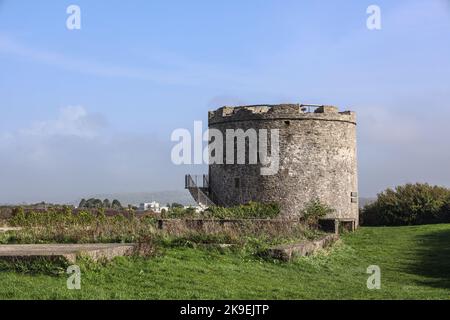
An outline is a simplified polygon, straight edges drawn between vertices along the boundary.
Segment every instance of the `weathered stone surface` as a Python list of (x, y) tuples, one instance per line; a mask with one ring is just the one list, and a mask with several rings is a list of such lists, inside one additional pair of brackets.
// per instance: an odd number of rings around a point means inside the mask
[(339, 236), (335, 234), (330, 234), (318, 240), (310, 241), (305, 241), (300, 243), (283, 245), (274, 247), (268, 250), (268, 255), (274, 258), (279, 259), (285, 261), (289, 261), (296, 257), (301, 256), (307, 256), (312, 254), (320, 249), (326, 248), (330, 246), (339, 239)]
[(17, 227), (0, 227), (0, 232), (16, 231), (18, 231), (22, 229), (23, 228)]
[[(260, 175), (261, 163), (248, 165), (248, 153), (246, 164), (210, 164), (209, 169), (210, 197), (219, 205), (232, 206), (253, 201), (279, 203), (284, 217), (294, 217), (299, 216), (307, 203), (316, 197), (337, 211), (328, 215), (327, 218), (339, 218), (354, 219), (358, 226), (358, 204), (356, 200), (358, 191), (356, 145), (356, 114), (350, 111), (338, 112), (336, 107), (326, 106), (316, 109), (317, 112), (305, 112), (301, 105), (293, 104), (271, 106), (246, 106), (233, 108), (225, 107), (209, 113), (209, 129), (219, 129), (225, 137), (227, 129), (241, 129), (245, 131), (249, 129), (279, 129), (280, 139), (280, 162), (278, 172), (274, 175)], [(224, 152), (224, 163), (226, 162), (226, 152)]]
[(134, 244), (29, 244), (25, 245), (0, 245), (0, 258), (14, 258), (47, 257), (60, 257), (64, 258), (71, 263), (75, 263), (77, 255), (79, 254), (90, 257), (95, 261), (102, 259), (110, 260), (117, 256), (129, 255), (133, 253), (135, 246)]

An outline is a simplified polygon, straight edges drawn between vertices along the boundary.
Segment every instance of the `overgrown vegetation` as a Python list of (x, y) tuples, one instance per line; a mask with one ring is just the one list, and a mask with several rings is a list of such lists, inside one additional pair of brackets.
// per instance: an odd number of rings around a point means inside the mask
[(376, 201), (365, 206), (361, 211), (361, 224), (374, 226), (381, 225), (390, 226), (413, 225), (439, 223), (450, 222), (450, 189), (437, 186), (432, 186), (428, 184), (408, 184), (391, 189), (390, 188), (379, 194)]
[(172, 219), (192, 218), (196, 218), (200, 216), (193, 207), (184, 208), (183, 206), (179, 205), (175, 206), (168, 207), (168, 211), (161, 212), (161, 218)]
[[(61, 210), (35, 211), (25, 211), (21, 208), (14, 209), (13, 217), (9, 219), (8, 224), (22, 229), (0, 234), (0, 243), (6, 244), (55, 243), (139, 243), (139, 252), (155, 252), (161, 247), (187, 246), (192, 247), (207, 245), (230, 245), (237, 250), (251, 251), (256, 254), (273, 245), (315, 238), (321, 233), (298, 222), (266, 219), (269, 217), (275, 217), (280, 213), (277, 205), (250, 204), (228, 209), (218, 208), (213, 208), (206, 213), (201, 213), (202, 217), (215, 218), (203, 220), (189, 224), (183, 220), (173, 220), (169, 226), (162, 229), (158, 226), (157, 219), (151, 216), (139, 216), (132, 214), (126, 217), (120, 214), (113, 216), (106, 216), (103, 209), (86, 211), (74, 211), (68, 207)], [(171, 207), (171, 217), (199, 217), (194, 209), (186, 209), (178, 207)], [(244, 219), (222, 223), (223, 219), (249, 217), (253, 219)], [(252, 218), (261, 218), (257, 220)]]
[(113, 216), (106, 216), (101, 208), (95, 212), (82, 211), (78, 213), (73, 213), (71, 209), (67, 207), (63, 210), (50, 210), (42, 212), (29, 211), (25, 212), (21, 207), (14, 210), (13, 215), (7, 222), (12, 226), (23, 228), (17, 231), (7, 233), (0, 236), (0, 243), (16, 243), (20, 244), (27, 243), (104, 243), (108, 242), (115, 243), (134, 242), (138, 241), (141, 236), (154, 233), (155, 227), (155, 219), (147, 216), (137, 218), (133, 215), (126, 217), (120, 214)]
[[(263, 256), (271, 246), (316, 238), (322, 234), (313, 227), (306, 225), (301, 220), (289, 221), (278, 219), (271, 219), (278, 217), (280, 210), (277, 204), (248, 203), (249, 204), (228, 208), (213, 207), (203, 212), (198, 212), (194, 209), (173, 205), (165, 216), (167, 218), (184, 218), (164, 220), (164, 225), (160, 225), (157, 218), (151, 215), (137, 215), (132, 211), (127, 212), (125, 216), (121, 214), (105, 216), (105, 209), (74, 210), (70, 207), (54, 208), (36, 211), (17, 208), (13, 209), (12, 217), (7, 220), (7, 225), (20, 228), (0, 234), (0, 244), (85, 243), (137, 243), (135, 255), (153, 257), (175, 248), (202, 248), (206, 247), (210, 250), (231, 251), (240, 255), (253, 256)], [(34, 260), (26, 261), (9, 261), (2, 259), (0, 263), (0, 270), (11, 270), (24, 273), (57, 274), (62, 270), (61, 261)], [(328, 211), (318, 202), (314, 202), (307, 209), (308, 221), (312, 221)]]
[(210, 218), (225, 219), (272, 219), (277, 217), (280, 213), (280, 206), (276, 203), (269, 203), (249, 202), (249, 203), (228, 208), (220, 207), (209, 207), (205, 212), (205, 216)]
[(66, 269), (69, 265), (68, 261), (62, 258), (58, 257), (37, 257), (23, 258), (25, 257), (17, 258), (14, 257), (10, 258), (3, 257), (0, 261), (0, 272), (12, 271), (14, 272), (26, 274), (37, 274), (54, 275), (52, 276), (60, 275), (65, 273)]
[(224, 207), (214, 206), (209, 208), (202, 212), (197, 212), (193, 207), (183, 208), (185, 207), (172, 206), (164, 216), (164, 218), (197, 218), (220, 219), (270, 219), (277, 218), (280, 213), (279, 205), (275, 203), (269, 203), (249, 202), (249, 203), (232, 207)]
[[(5, 299), (215, 299), (400, 299), (448, 299), (450, 292), (450, 252), (447, 247), (450, 240), (450, 224), (406, 227), (363, 227), (354, 233), (343, 235), (341, 244), (332, 249), (310, 257), (300, 258), (288, 264), (260, 259), (245, 251), (237, 252), (227, 249), (176, 247), (166, 248), (164, 254), (150, 259), (120, 257), (108, 264), (97, 268), (81, 263), (81, 290), (68, 290), (66, 285), (67, 275), (51, 276), (41, 274), (31, 275), (9, 271), (0, 272), (0, 298)], [(379, 265), (382, 273), (380, 290), (367, 290), (367, 267), (371, 265)]]
[(302, 216), (307, 225), (308, 225), (313, 228), (317, 228), (320, 219), (324, 217), (329, 214), (334, 213), (332, 212), (336, 211), (329, 206), (323, 203), (318, 199), (315, 199), (310, 202), (309, 202), (305, 208), (302, 213)]

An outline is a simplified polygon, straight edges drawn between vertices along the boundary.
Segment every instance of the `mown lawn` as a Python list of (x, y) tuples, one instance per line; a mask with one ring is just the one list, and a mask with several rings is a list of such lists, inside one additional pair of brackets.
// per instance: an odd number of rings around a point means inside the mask
[[(82, 290), (73, 291), (66, 288), (66, 276), (27, 275), (10, 272), (0, 272), (0, 298), (5, 299), (190, 299), (446, 299), (450, 298), (450, 224), (410, 227), (362, 228), (355, 233), (343, 236), (341, 244), (330, 251), (312, 257), (302, 258), (290, 264), (265, 261), (246, 255), (230, 252), (207, 251), (202, 249), (180, 248), (166, 250), (163, 256), (147, 259), (119, 258), (106, 267), (91, 268), (82, 272)], [(380, 290), (367, 290), (366, 283), (368, 276), (365, 271), (369, 265), (378, 265), (381, 269), (381, 280), (382, 286)]]

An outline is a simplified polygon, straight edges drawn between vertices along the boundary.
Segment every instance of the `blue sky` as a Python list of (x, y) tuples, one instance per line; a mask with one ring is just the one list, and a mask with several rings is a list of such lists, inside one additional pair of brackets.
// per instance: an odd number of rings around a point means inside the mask
[[(372, 196), (387, 187), (406, 182), (424, 181), (450, 186), (449, 116), (450, 110), (450, 0), (346, 1), (136, 1), (52, 1), (0, 0), (0, 171), (0, 202), (40, 201), (62, 201), (97, 193), (173, 190), (182, 188), (184, 171), (203, 171), (204, 167), (176, 167), (170, 163), (171, 133), (176, 128), (192, 128), (194, 119), (206, 121), (207, 111), (228, 104), (297, 102), (331, 104), (358, 112), (360, 195)], [(373, 3), (381, 7), (383, 29), (373, 32), (366, 28), (366, 8)], [(66, 8), (71, 4), (80, 5), (82, 30), (69, 31), (66, 27)]]

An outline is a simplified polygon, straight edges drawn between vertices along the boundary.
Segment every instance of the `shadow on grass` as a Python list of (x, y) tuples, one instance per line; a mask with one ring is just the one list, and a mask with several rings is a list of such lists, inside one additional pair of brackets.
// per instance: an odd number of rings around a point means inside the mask
[(441, 230), (418, 236), (415, 240), (417, 245), (416, 252), (417, 258), (415, 262), (407, 266), (407, 270), (410, 272), (425, 278), (424, 280), (418, 280), (419, 283), (436, 288), (450, 289), (450, 230)]

